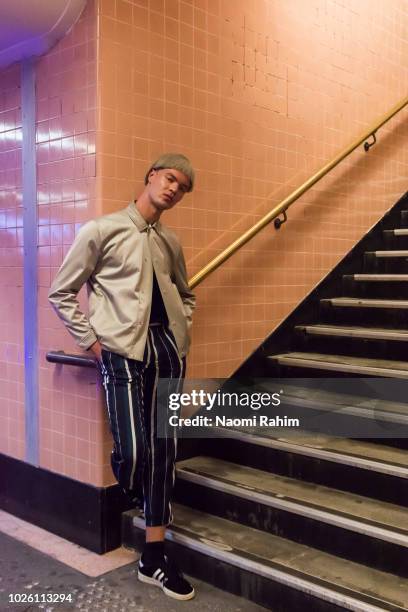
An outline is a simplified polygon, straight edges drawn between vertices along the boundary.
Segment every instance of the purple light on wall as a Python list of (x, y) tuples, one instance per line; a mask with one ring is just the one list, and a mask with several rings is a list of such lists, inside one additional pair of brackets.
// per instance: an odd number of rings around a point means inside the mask
[(53, 0), (48, 2), (37, 0), (16, 0), (8, 2), (0, 2), (0, 69), (13, 63), (29, 57), (43, 55), (61, 38), (78, 19), (86, 4), (86, 0)]
[(35, 91), (35, 62), (31, 59), (23, 62), (21, 75), (22, 113), (22, 123), (23, 141), (22, 145), (23, 189), (23, 219), (24, 253), (23, 257), (24, 285), (24, 344), (25, 386), (25, 423), (26, 461), (34, 465), (39, 466), (38, 381), (38, 315), (37, 294), (38, 282), (37, 278), (38, 270), (37, 262), (38, 258), (37, 241), (37, 191), (36, 168), (35, 133), (35, 110), (36, 106)]

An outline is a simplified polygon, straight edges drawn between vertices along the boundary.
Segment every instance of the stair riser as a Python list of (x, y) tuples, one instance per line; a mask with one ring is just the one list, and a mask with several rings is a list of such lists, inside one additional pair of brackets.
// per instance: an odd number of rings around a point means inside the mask
[(333, 366), (334, 369), (326, 368), (318, 362), (314, 362), (313, 366), (302, 365), (302, 363), (306, 364), (306, 360), (296, 360), (296, 364), (278, 363), (272, 359), (268, 359), (269, 365), (269, 371), (268, 373), (271, 378), (334, 378), (351, 378), (355, 379), (361, 378), (365, 378), (369, 379), (370, 377), (379, 378), (383, 377), (387, 380), (401, 380), (404, 387), (407, 380), (406, 373), (399, 377), (399, 370), (394, 370), (398, 376), (386, 376), (379, 372), (367, 371), (361, 372), (343, 371), (340, 365), (334, 364), (330, 364), (330, 368)]
[(404, 361), (407, 359), (408, 351), (408, 340), (403, 341), (366, 339), (357, 337), (350, 337), (331, 335), (319, 335), (306, 333), (299, 330), (293, 338), (294, 342), (292, 350), (302, 352), (327, 353), (360, 357), (365, 357), (374, 356), (378, 359)]
[(403, 228), (408, 228), (408, 210), (404, 210), (402, 211), (401, 212), (401, 216), (400, 227)]
[[(170, 541), (166, 541), (166, 548), (170, 553), (186, 571), (189, 575), (209, 583), (223, 590), (245, 598), (275, 612), (304, 612), (309, 609), (315, 612), (344, 612), (344, 607), (331, 603), (290, 586), (235, 566), (222, 560), (211, 557), (189, 547)], [(145, 535), (144, 531), (133, 526), (131, 521), (124, 516), (122, 523), (123, 542), (126, 546), (140, 551), (143, 547)]]
[(371, 254), (365, 254), (363, 262), (363, 273), (377, 274), (375, 273), (408, 274), (408, 258), (404, 257), (377, 257)]
[(250, 441), (237, 440), (226, 438), (220, 443), (207, 439), (206, 454), (224, 460), (242, 464), (242, 458), (245, 457), (245, 465), (261, 470), (358, 494), (391, 503), (405, 505), (408, 498), (408, 481), (400, 477), (367, 469), (354, 465), (327, 460), (320, 457), (308, 456), (275, 448), (260, 445)]
[[(362, 374), (357, 374), (347, 373), (335, 370), (328, 370), (321, 368), (311, 368), (296, 366), (278, 364), (274, 362), (270, 362), (269, 373), (270, 377), (285, 378), (357, 378), (361, 378)], [(364, 377), (369, 377), (370, 375), (365, 374)]]
[(388, 231), (384, 231), (383, 236), (382, 249), (397, 249), (401, 250), (404, 249), (408, 249), (408, 235), (395, 235)]
[(278, 508), (274, 508), (255, 501), (179, 479), (176, 479), (175, 498), (178, 502), (208, 513), (224, 518), (292, 540), (356, 562), (366, 564), (381, 570), (401, 574), (405, 566), (406, 552), (404, 548), (369, 535), (357, 533), (341, 527), (327, 524), (318, 518), (314, 519)]
[(322, 303), (318, 320), (322, 324), (330, 324), (346, 326), (349, 325), (359, 326), (363, 320), (365, 326), (376, 327), (386, 327), (398, 329), (408, 329), (408, 309), (380, 308), (354, 307), (341, 307), (333, 306), (327, 303)]
[(343, 293), (349, 297), (371, 298), (386, 299), (408, 299), (408, 281), (404, 282), (398, 281), (357, 281), (347, 278), (343, 278)]

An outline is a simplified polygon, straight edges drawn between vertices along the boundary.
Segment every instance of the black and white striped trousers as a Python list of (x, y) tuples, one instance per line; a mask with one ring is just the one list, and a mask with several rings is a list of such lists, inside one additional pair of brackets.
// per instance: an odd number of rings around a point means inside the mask
[(185, 371), (185, 361), (179, 357), (174, 336), (167, 327), (161, 325), (149, 327), (143, 362), (130, 359), (103, 349), (101, 368), (111, 431), (114, 443), (111, 458), (112, 470), (119, 484), (134, 503), (144, 510), (147, 527), (166, 525), (172, 522), (171, 498), (175, 476), (175, 463), (177, 447), (176, 428), (171, 428), (169, 437), (157, 437), (157, 411), (168, 411), (168, 406), (157, 403), (157, 387), (159, 379), (172, 379), (175, 390), (180, 389)]

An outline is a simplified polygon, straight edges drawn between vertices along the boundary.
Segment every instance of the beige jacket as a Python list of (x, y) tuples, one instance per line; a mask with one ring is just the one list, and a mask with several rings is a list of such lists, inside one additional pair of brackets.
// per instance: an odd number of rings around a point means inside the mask
[[(188, 287), (185, 263), (181, 247), (175, 234), (158, 222), (151, 226), (145, 221), (132, 202), (128, 207), (112, 214), (106, 215), (86, 223), (80, 230), (55, 278), (49, 293), (49, 300), (80, 347), (87, 349), (98, 339), (104, 348), (135, 360), (143, 360), (150, 314), (154, 268), (172, 331), (181, 357), (187, 354), (190, 343), (190, 329), (195, 301), (194, 295)], [(88, 291), (89, 317), (81, 311), (76, 295), (86, 281)]]

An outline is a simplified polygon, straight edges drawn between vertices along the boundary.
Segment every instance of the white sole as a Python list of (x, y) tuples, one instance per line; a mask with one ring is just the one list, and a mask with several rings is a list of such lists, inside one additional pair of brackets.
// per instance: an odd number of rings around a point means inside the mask
[(195, 595), (194, 589), (189, 593), (185, 595), (178, 594), (168, 589), (159, 581), (152, 577), (146, 576), (138, 570), (138, 579), (144, 583), (148, 584), (162, 588), (163, 592), (168, 596), (178, 600), (188, 600), (192, 599)]

